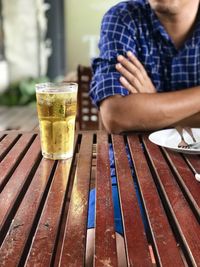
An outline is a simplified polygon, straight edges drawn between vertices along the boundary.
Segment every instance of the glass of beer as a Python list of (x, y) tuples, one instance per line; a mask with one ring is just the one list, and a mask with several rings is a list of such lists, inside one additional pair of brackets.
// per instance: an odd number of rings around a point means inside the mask
[(52, 159), (66, 159), (72, 157), (73, 153), (73, 149), (75, 128), (75, 124), (77, 104), (77, 95), (78, 85), (75, 83), (41, 83), (36, 85), (36, 89), (37, 107), (39, 122), (42, 154), (45, 158)]

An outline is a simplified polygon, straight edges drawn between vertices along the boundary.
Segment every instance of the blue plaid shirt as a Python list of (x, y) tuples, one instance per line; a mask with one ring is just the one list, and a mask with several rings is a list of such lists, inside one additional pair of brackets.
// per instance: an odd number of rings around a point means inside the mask
[[(120, 74), (116, 71), (115, 66), (117, 62), (117, 56), (121, 54), (125, 56), (127, 51), (132, 51), (144, 66), (148, 74), (155, 86), (158, 92), (178, 90), (200, 85), (200, 21), (197, 22), (196, 28), (191, 37), (184, 45), (181, 49), (177, 50), (174, 45), (170, 37), (167, 33), (150, 7), (148, 1), (142, 0), (121, 2), (107, 12), (103, 19), (101, 31), (101, 35), (99, 44), (100, 54), (98, 58), (94, 59), (93, 64), (93, 79), (91, 85), (90, 95), (94, 103), (98, 106), (101, 100), (116, 94), (124, 95), (128, 95), (128, 91), (122, 87), (119, 81)], [(114, 201), (115, 225), (117, 231), (123, 234), (123, 229), (119, 205), (115, 195)], [(116, 176), (114, 158), (112, 146), (110, 143), (109, 155), (110, 159), (110, 165), (113, 189), (116, 184)], [(136, 179), (134, 179), (136, 193), (143, 217), (143, 221), (146, 229), (147, 229), (145, 216), (143, 210), (140, 198), (139, 191)], [(88, 227), (94, 227), (94, 204), (89, 209), (89, 222)], [(126, 146), (129, 162), (131, 165), (130, 155)], [(132, 176), (134, 177), (134, 170), (132, 167)]]
[(155, 14), (152, 10), (147, 0), (136, 0), (134, 1), (121, 2), (109, 10), (105, 15), (102, 22), (100, 41), (99, 44), (100, 54), (98, 58), (94, 59), (92, 65), (94, 74), (91, 86), (90, 95), (94, 103), (98, 106), (101, 100), (108, 97), (116, 94), (127, 95), (128, 91), (122, 87), (119, 81), (120, 74), (116, 71), (115, 66), (117, 62), (117, 56), (121, 54), (125, 56), (127, 51), (132, 51), (142, 63), (158, 92), (179, 90), (200, 85), (200, 18), (198, 18), (197, 24), (192, 36), (185, 43), (181, 49), (177, 50), (169, 36)]

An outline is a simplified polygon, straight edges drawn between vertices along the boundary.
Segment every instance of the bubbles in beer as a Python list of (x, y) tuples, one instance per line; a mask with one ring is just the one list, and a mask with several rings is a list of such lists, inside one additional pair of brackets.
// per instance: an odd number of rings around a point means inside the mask
[(65, 93), (37, 93), (37, 107), (40, 126), (41, 140), (42, 149), (44, 153), (48, 154), (52, 154), (52, 158), (62, 157), (62, 155), (71, 154), (73, 149), (74, 136), (76, 109), (77, 104), (76, 99), (76, 92), (67, 92)]

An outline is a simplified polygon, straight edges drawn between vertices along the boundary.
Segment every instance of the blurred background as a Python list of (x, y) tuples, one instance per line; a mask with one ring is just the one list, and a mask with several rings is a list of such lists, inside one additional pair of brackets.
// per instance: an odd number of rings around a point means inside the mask
[(98, 54), (97, 44), (99, 39), (100, 23), (103, 15), (109, 7), (120, 1), (112, 0), (86, 0), (84, 1), (76, 0), (0, 0), (0, 50), (1, 72), (4, 69), (5, 74), (0, 72), (1, 83), (1, 88), (3, 91), (3, 81), (5, 84), (7, 79), (11, 82), (19, 80), (23, 78), (48, 76), (51, 80), (61, 76), (65, 76), (71, 73), (76, 72), (78, 64), (89, 66), (92, 58)]
[(35, 101), (35, 83), (42, 81), (78, 81), (77, 69), (79, 65), (86, 67), (90, 67), (91, 59), (98, 55), (98, 44), (101, 21), (104, 13), (113, 5), (121, 1), (113, 0), (87, 0), (83, 1), (77, 0), (0, 0), (0, 106), (21, 106), (29, 104)]

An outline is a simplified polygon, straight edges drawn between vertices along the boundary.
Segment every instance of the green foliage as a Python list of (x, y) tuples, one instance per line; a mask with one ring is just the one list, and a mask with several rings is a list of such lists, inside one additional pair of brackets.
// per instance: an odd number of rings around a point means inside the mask
[(12, 106), (19, 105), (26, 105), (36, 101), (35, 86), (35, 84), (44, 82), (48, 82), (50, 80), (46, 77), (42, 77), (38, 78), (28, 78), (12, 84), (8, 87), (10, 88), (4, 92), (0, 94), (0, 105)]

